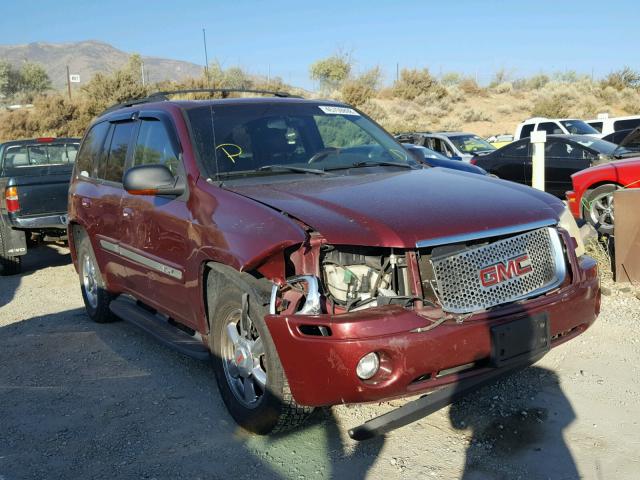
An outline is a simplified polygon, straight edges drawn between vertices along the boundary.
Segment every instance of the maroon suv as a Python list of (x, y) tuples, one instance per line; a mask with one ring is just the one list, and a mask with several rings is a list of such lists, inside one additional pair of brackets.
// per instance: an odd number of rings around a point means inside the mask
[(600, 294), (596, 263), (585, 254), (573, 218), (560, 200), (526, 186), (457, 171), (419, 166), (391, 136), (362, 113), (342, 103), (281, 97), (229, 98), (204, 101), (171, 101), (166, 93), (112, 108), (93, 123), (82, 141), (69, 196), (69, 239), (88, 315), (99, 323), (119, 317), (131, 321), (181, 352), (201, 359), (212, 357), (221, 394), (232, 416), (244, 428), (262, 434), (297, 425), (317, 406), (381, 400), (434, 392), (349, 432), (354, 438), (363, 439), (417, 419), (486, 381), (534, 362), (550, 349), (579, 334), (593, 323), (599, 311)]

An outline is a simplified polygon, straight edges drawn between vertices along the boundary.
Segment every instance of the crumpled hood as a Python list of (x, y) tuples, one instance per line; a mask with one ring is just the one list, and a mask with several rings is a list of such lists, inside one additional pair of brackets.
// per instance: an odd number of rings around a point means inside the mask
[(400, 172), (348, 175), (332, 177), (309, 177), (299, 180), (276, 178), (270, 183), (225, 185), (225, 188), (284, 212), (300, 220), (320, 233), (332, 244), (380, 246), (404, 248), (415, 248), (416, 242), (547, 220), (557, 220), (564, 207), (563, 203), (551, 195), (507, 181), (441, 168), (432, 168), (421, 170), (407, 170)]

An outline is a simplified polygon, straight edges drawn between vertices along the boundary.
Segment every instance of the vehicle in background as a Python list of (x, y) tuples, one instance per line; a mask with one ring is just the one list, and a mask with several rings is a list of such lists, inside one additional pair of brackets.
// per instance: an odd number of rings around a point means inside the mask
[(630, 130), (622, 130), (608, 135), (602, 138), (606, 140), (624, 147), (626, 150), (634, 152), (640, 152), (640, 127)]
[(396, 135), (395, 138), (401, 143), (410, 143), (426, 147), (443, 155), (452, 160), (460, 160), (469, 162), (473, 156), (486, 154), (495, 151), (495, 147), (479, 136), (471, 133), (461, 132), (410, 132)]
[(497, 135), (493, 135), (485, 139), (488, 142), (496, 148), (500, 148), (514, 141), (514, 136), (510, 134), (501, 134)]
[(475, 165), (457, 160), (452, 160), (437, 152), (422, 146), (408, 143), (401, 144), (421, 163), (434, 167), (450, 168), (451, 169), (484, 175), (487, 175), (487, 172), (481, 168)]
[(626, 129), (624, 130), (620, 130), (609, 134), (602, 137), (603, 140), (619, 145), (634, 129)]
[[(592, 224), (601, 234), (612, 234), (614, 230), (614, 210), (613, 193), (619, 188), (640, 188), (640, 158), (627, 158), (597, 165), (571, 175), (572, 189), (566, 192), (566, 198), (571, 211), (575, 218), (581, 218)], [(640, 128), (636, 128), (622, 143), (621, 146), (636, 155), (640, 156)]]
[(586, 120), (587, 123), (603, 135), (607, 135), (622, 130), (632, 130), (640, 126), (640, 115), (636, 115), (615, 117), (610, 117), (606, 114), (600, 114), (597, 119)]
[(39, 138), (27, 140), (11, 141), (0, 145), (0, 274), (8, 275), (20, 273), (21, 257), (27, 253), (28, 246), (32, 242), (66, 239), (67, 199), (69, 183), (80, 140), (76, 138)]
[[(579, 171), (590, 167), (599, 162), (604, 162), (634, 156), (635, 153), (622, 147), (591, 136), (573, 135), (548, 135), (545, 146), (545, 191), (560, 198), (564, 198), (565, 192), (571, 188), (571, 175)], [(533, 149), (529, 138), (522, 138), (490, 154), (472, 158), (471, 163), (480, 166), (488, 172), (502, 179), (510, 180), (525, 185), (531, 185), (532, 179), (532, 157)]]
[(447, 404), (472, 389), (535, 362), (549, 350), (581, 334), (597, 319), (600, 296), (596, 262), (585, 254), (577, 224), (563, 202), (543, 192), (479, 175), (464, 174), (441, 168), (424, 168), (382, 128), (349, 105), (332, 101), (285, 98), (277, 91), (272, 98), (230, 98), (205, 101), (171, 101), (166, 91), (110, 109), (94, 121), (82, 142), (69, 192), (69, 245), (88, 316), (97, 323), (126, 318), (182, 353), (213, 362), (221, 396), (232, 417), (245, 429), (264, 435), (300, 425), (316, 406), (379, 401), (439, 390), (348, 432), (357, 440), (376, 436)]
[(531, 137), (531, 131), (544, 131), (549, 135), (561, 134), (572, 135), (587, 135), (601, 138), (602, 134), (582, 120), (576, 119), (554, 119), (543, 117), (535, 117), (524, 121), (517, 126), (514, 136), (514, 140)]

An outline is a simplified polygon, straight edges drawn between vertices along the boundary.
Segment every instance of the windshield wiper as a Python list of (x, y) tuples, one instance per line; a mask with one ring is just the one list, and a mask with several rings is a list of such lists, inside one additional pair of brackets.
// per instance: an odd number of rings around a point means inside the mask
[(392, 166), (404, 168), (414, 169), (418, 168), (418, 164), (414, 165), (406, 163), (395, 162), (383, 161), (361, 161), (359, 162), (355, 162), (348, 166), (344, 166), (332, 168), (326, 170), (335, 170), (355, 168), (369, 167), (382, 166)]
[(272, 165), (266, 165), (258, 168), (257, 171), (279, 171), (277, 170), (288, 171), (298, 173), (308, 173), (320, 175), (331, 175), (324, 170), (311, 168), (299, 167), (287, 165), (279, 164), (274, 164)]

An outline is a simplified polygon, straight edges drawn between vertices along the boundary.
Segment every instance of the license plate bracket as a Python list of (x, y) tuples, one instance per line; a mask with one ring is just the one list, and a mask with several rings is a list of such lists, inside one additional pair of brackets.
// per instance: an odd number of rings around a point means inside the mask
[(509, 363), (519, 361), (526, 358), (534, 358), (550, 350), (550, 327), (547, 313), (541, 313), (492, 327), (491, 328), (491, 341), (492, 345), (491, 362), (494, 367), (501, 367)]

